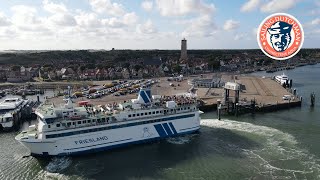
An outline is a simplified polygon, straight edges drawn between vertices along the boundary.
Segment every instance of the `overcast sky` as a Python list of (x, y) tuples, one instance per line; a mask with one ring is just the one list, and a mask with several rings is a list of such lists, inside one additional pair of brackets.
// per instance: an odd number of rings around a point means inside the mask
[(256, 29), (264, 18), (274, 12), (286, 12), (296, 17), (303, 25), (306, 38), (302, 48), (320, 48), (320, 0), (216, 0), (212, 1), (204, 0), (88, 0), (0, 0), (0, 50), (15, 49), (23, 49), (27, 50), (34, 49), (40, 50), (67, 49), (104, 49), (108, 50), (112, 48), (121, 49), (180, 49), (180, 41), (184, 36), (188, 41), (188, 49), (224, 49), (259, 48), (256, 39)]

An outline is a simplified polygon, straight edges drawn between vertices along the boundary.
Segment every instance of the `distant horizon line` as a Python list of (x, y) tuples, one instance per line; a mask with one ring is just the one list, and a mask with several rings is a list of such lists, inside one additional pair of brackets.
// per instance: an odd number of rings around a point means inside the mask
[[(114, 48), (116, 49), (43, 49), (39, 50), (31, 49), (30, 50), (26, 49), (10, 49), (0, 50), (0, 52), (18, 51), (79, 51), (83, 50), (100, 51), (104, 51), (121, 50), (140, 50), (144, 51), (161, 50), (174, 50), (172, 51), (180, 50), (182, 49), (118, 49)], [(220, 48), (222, 49), (186, 49), (189, 50), (261, 50), (258, 48), (248, 48), (244, 49), (238, 48), (240, 49), (234, 48), (228, 49), (224, 49)], [(300, 48), (303, 49), (320, 49), (320, 47), (318, 48)]]

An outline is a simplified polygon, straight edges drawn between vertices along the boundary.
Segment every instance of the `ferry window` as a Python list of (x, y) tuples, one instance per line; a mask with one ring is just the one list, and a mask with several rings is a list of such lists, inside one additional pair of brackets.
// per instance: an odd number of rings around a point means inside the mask
[(151, 112), (149, 112), (149, 115), (151, 115)]
[(141, 113), (141, 117), (142, 116), (145, 114)]
[(135, 114), (131, 115), (134, 117), (135, 117)]
[(95, 119), (93, 119), (92, 122), (95, 122)]
[(81, 121), (78, 121), (77, 124), (81, 124)]
[(190, 109), (190, 107), (187, 108)]
[(138, 117), (140, 114), (137, 114)]
[(59, 122), (57, 125), (56, 123), (56, 127), (60, 127), (60, 126)]
[(160, 113), (158, 112), (160, 111), (156, 111), (156, 114)]
[(49, 126), (48, 124), (48, 128), (51, 128), (50, 124)]
[(153, 111), (152, 114), (155, 114), (155, 111)]
[(83, 120), (83, 123), (86, 123), (86, 120)]
[(128, 117), (131, 117), (131, 114), (129, 114)]
[(71, 122), (69, 122), (68, 121), (67, 126), (70, 126), (71, 124)]
[(173, 109), (171, 109), (171, 112), (173, 112)]
[(145, 111), (145, 115), (148, 115), (147, 111), (146, 113)]
[(159, 112), (162, 113), (162, 111)]
[(74, 113), (74, 115), (77, 115), (77, 113)]
[(72, 122), (73, 125), (75, 125), (75, 122)]
[(100, 119), (97, 119), (97, 122), (100, 123), (101, 123)]
[(86, 122), (91, 123), (91, 120), (89, 120)]
[(102, 118), (102, 122), (104, 123), (106, 121), (105, 118)]
[(186, 108), (185, 106), (184, 110), (188, 109)]

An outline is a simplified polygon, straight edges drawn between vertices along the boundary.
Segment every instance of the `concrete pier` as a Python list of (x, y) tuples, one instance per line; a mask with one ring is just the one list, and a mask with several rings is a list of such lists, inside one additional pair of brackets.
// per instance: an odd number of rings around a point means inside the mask
[[(235, 80), (234, 76), (228, 75), (224, 75), (220, 78), (227, 82), (232, 82), (239, 83), (241, 87), (239, 101), (237, 102), (229, 101), (224, 104), (226, 111), (225, 113), (239, 115), (244, 113), (265, 112), (275, 111), (280, 109), (284, 109), (299, 106), (301, 106), (301, 98), (297, 96), (297, 91), (285, 88), (275, 81), (270, 78), (266, 77), (244, 76), (238, 76)], [(224, 89), (214, 88), (211, 89), (212, 92), (207, 92), (208, 89), (202, 88), (198, 90), (198, 97), (203, 100), (205, 105), (201, 108), (204, 110), (212, 109), (217, 100), (225, 96)], [(231, 91), (227, 93), (230, 100), (237, 99), (237, 91)], [(214, 110), (218, 108), (213, 108)]]

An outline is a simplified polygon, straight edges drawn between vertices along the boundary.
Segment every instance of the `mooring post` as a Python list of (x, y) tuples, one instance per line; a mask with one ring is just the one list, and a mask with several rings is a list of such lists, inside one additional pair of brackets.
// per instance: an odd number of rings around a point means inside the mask
[(218, 107), (217, 111), (218, 113), (218, 120), (221, 120), (221, 104), (219, 104)]
[(255, 97), (254, 100), (251, 100), (251, 113), (254, 114), (255, 114)]
[(315, 103), (315, 93), (313, 93), (315, 92), (311, 93), (310, 97), (311, 99), (311, 107), (314, 107)]
[(238, 116), (239, 104), (240, 103), (235, 103), (235, 107), (236, 105), (235, 109), (235, 113), (236, 117)]
[(219, 98), (217, 101), (217, 110), (218, 120), (220, 120), (221, 119), (220, 114), (221, 116), (221, 111), (220, 113), (221, 109), (221, 101)]

